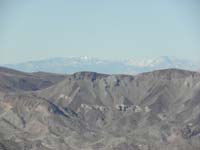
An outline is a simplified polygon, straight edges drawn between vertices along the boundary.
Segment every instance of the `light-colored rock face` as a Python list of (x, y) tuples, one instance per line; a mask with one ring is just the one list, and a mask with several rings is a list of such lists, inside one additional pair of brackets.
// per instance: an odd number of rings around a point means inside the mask
[(76, 150), (80, 149), (87, 150), (166, 150), (195, 150), (200, 148), (199, 140), (200, 130), (200, 122), (199, 118), (200, 114), (200, 74), (198, 73), (176, 70), (164, 70), (141, 74), (136, 76), (118, 75), (104, 75), (87, 72), (66, 76), (65, 80), (47, 88), (44, 88), (36, 92), (19, 92), (15, 93), (11, 92), (0, 94), (0, 146), (12, 150), (12, 146), (18, 149), (43, 150), (64, 150), (62, 149)]
[(0, 102), (2, 109), (4, 109), (4, 111), (8, 111), (12, 109), (13, 107), (11, 103), (9, 102)]
[(144, 110), (147, 114), (148, 113), (152, 110), (147, 106), (146, 105)]

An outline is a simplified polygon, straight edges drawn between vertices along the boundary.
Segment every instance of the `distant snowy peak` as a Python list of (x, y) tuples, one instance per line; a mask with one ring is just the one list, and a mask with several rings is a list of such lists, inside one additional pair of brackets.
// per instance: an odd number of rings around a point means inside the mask
[(163, 57), (152, 58), (146, 59), (130, 59), (126, 62), (130, 65), (140, 67), (147, 67), (154, 68), (158, 67), (161, 68), (159, 67), (168, 68), (177, 68), (190, 69), (194, 69), (198, 67), (199, 65), (198, 63), (193, 61), (183, 59), (179, 59), (174, 57), (161, 56)]
[(128, 59), (127, 62), (130, 66), (131, 65), (141, 67), (152, 67), (159, 64), (160, 62), (160, 60), (156, 59)]
[(85, 56), (81, 56), (83, 57), (75, 57), (57, 58), (45, 59), (47, 60), (33, 61), (16, 64), (12, 64), (4, 65), (5, 67), (9, 67), (15, 69), (27, 72), (33, 72), (42, 71), (46, 72), (63, 73), (72, 73), (82, 71), (90, 71), (102, 73), (117, 74), (135, 74), (143, 72), (146, 72), (154, 70), (172, 68), (176, 68), (188, 70), (192, 70), (197, 71), (200, 67), (200, 63), (195, 62), (190, 60), (178, 59), (174, 57), (170, 57), (164, 56), (155, 58), (137, 59), (133, 59), (135, 58), (117, 60), (103, 59), (96, 58)]

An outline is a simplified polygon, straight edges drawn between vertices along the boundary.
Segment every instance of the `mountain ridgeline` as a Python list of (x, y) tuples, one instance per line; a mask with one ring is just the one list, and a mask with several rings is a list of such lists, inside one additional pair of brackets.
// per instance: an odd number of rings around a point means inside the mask
[(116, 60), (104, 59), (94, 58), (85, 56), (83, 57), (72, 57), (54, 58), (37, 61), (31, 61), (22, 63), (14, 64), (8, 64), (3, 66), (7, 67), (27, 72), (35, 72), (39, 71), (48, 72), (61, 73), (65, 73), (69, 74), (82, 71), (91, 71), (104, 73), (111, 74), (136, 74), (156, 70), (172, 68), (177, 68), (196, 71), (200, 69), (200, 63), (197, 61), (188, 60), (165, 56), (155, 58), (137, 59), (133, 59), (135, 58)]
[(5, 150), (65, 150), (77, 150), (81, 149), (86, 150), (180, 150), (200, 150), (200, 73), (177, 69), (170, 69), (160, 70), (134, 75), (117, 75), (101, 74), (93, 72), (80, 72), (69, 75), (62, 75), (45, 73), (41, 72), (37, 73), (25, 73), (0, 67), (0, 149)]

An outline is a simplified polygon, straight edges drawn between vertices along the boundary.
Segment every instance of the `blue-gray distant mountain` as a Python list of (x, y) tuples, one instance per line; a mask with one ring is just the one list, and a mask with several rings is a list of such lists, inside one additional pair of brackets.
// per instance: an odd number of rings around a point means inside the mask
[(177, 58), (164, 56), (155, 58), (141, 59), (136, 59), (130, 58), (132, 59), (112, 60), (95, 58), (91, 58), (86, 56), (82, 57), (73, 57), (53, 58), (44, 60), (36, 61), (31, 61), (22, 63), (14, 64), (10, 64), (4, 65), (4, 66), (23, 71), (28, 72), (36, 72), (41, 71), (45, 72), (62, 73), (73, 73), (81, 71), (90, 71), (102, 73), (115, 74), (136, 74), (138, 73), (161, 69), (176, 68), (195, 71), (199, 70), (200, 66), (200, 63), (188, 60), (180, 59)]

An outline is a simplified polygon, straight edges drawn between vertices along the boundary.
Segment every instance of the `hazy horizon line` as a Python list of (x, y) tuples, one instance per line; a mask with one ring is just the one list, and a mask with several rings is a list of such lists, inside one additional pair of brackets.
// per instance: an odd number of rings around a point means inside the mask
[(109, 58), (103, 57), (91, 56), (83, 55), (81, 56), (59, 56), (51, 57), (37, 58), (39, 59), (34, 58), (29, 60), (18, 61), (5, 63), (0, 63), (0, 65), (1, 65), (18, 64), (31, 62), (42, 61), (54, 59), (66, 59), (79, 58), (84, 60), (91, 59), (105, 60), (110, 61), (122, 61), (129, 60), (133, 59), (131, 60), (136, 60), (141, 61), (147, 59), (147, 60), (150, 59), (154, 59), (165, 58), (181, 60), (185, 60), (193, 62), (200, 62), (200, 60), (195, 59), (187, 58), (180, 57), (167, 55), (156, 56), (152, 56), (136, 57), (132, 56), (134, 57), (129, 56), (131, 57), (125, 57), (117, 58), (119, 57), (113, 58)]

